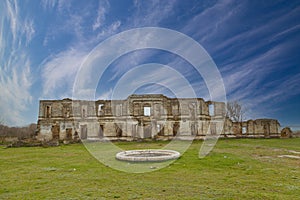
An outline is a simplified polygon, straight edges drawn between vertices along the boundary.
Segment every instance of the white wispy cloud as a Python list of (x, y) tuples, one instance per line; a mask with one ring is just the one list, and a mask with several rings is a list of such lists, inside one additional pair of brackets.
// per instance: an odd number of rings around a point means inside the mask
[[(0, 20), (1, 18), (0, 24), (1, 28), (0, 33), (0, 46), (1, 50), (0, 59), (0, 90), (2, 93), (0, 96), (0, 113), (5, 114), (3, 117), (6, 124), (11, 125), (23, 125), (30, 122), (24, 116), (24, 112), (29, 110), (29, 106), (32, 102), (31, 87), (34, 81), (31, 70), (31, 62), (25, 49), (34, 36), (35, 30), (33, 21), (32, 21), (26, 17), (21, 18), (19, 7), (17, 1), (7, 1), (1, 3), (5, 9), (1, 9)], [(5, 26), (6, 23), (10, 26)]]
[[(5, 35), (6, 35), (4, 31), (5, 29), (4, 23), (3, 20), (3, 18), (0, 22), (0, 58), (2, 58), (3, 60), (4, 56), (4, 55), (6, 51), (5, 51), (7, 44), (7, 40), (5, 39)], [(3, 67), (5, 66), (0, 66)]]
[(158, 26), (161, 21), (165, 19), (172, 14), (174, 9), (173, 9), (177, 4), (178, 3), (174, 0), (168, 1), (163, 2), (158, 0), (155, 0), (151, 1), (134, 1), (135, 11), (133, 15), (127, 20), (130, 20), (131, 27), (155, 26)]
[(96, 20), (95, 20), (93, 25), (92, 26), (92, 27), (94, 31), (98, 29), (103, 26), (103, 25), (105, 21), (107, 12), (108, 12), (109, 7), (109, 3), (106, 1), (100, 1), (98, 7)]
[(113, 94), (113, 90), (111, 87), (109, 90), (104, 92), (97, 97), (96, 99), (99, 100), (111, 100), (112, 94)]
[[(278, 103), (282, 103), (300, 91), (295, 89), (295, 81), (288, 81), (284, 73), (281, 77), (274, 81), (270, 80), (269, 76), (277, 71), (283, 70), (287, 68), (288, 58), (284, 59), (284, 55), (288, 56), (287, 52), (294, 48), (296, 44), (293, 44), (289, 41), (280, 41), (278, 44), (278, 39), (282, 39), (289, 34), (299, 30), (299, 24), (294, 22), (289, 24), (291, 18), (298, 18), (300, 7), (295, 7), (287, 12), (282, 12), (282, 10), (271, 10), (266, 16), (275, 16), (271, 19), (263, 16), (262, 23), (248, 24), (244, 24), (242, 20), (249, 7), (248, 2), (240, 2), (230, 1), (218, 1), (191, 19), (182, 29), (182, 31), (191, 35), (199, 41), (213, 57), (220, 59), (219, 64), (219, 68), (222, 74), (229, 99), (230, 100), (238, 99), (245, 103), (248, 108), (250, 115), (255, 118), (259, 116), (267, 116), (276, 109), (271, 107)], [(286, 88), (293, 87), (294, 94), (286, 93)], [(269, 87), (265, 88), (267, 84)]]
[(43, 94), (42, 98), (51, 98), (72, 97), (72, 89), (77, 73), (77, 72), (81, 65), (88, 52), (83, 51), (79, 48), (71, 48), (65, 51), (59, 53), (55, 55), (51, 56), (44, 60), (42, 64), (41, 63), (42, 68), (43, 88)]
[(261, 54), (257, 55), (251, 57), (250, 60), (245, 60), (242, 64), (241, 62), (237, 63), (231, 63), (223, 67), (222, 70), (227, 83), (227, 87), (229, 90), (229, 92), (233, 91), (239, 88), (247, 86), (252, 85), (252, 88), (259, 86), (261, 82), (273, 72), (286, 69), (287, 66), (281, 64), (289, 58), (284, 59), (287, 49), (289, 49), (291, 44), (290, 42), (283, 42), (269, 49), (265, 52)]
[[(270, 76), (277, 71), (284, 71), (286, 67), (284, 58), (285, 52), (289, 47), (289, 43), (281, 43), (262, 54), (252, 57), (250, 61), (240, 62), (237, 68), (237, 63), (232, 63), (228, 65), (224, 66), (223, 78), (225, 83), (228, 95), (230, 99), (237, 99), (245, 102), (251, 114), (252, 118), (262, 117), (263, 116), (270, 117), (269, 115), (277, 110), (273, 105), (282, 103), (293, 96), (300, 94), (300, 90), (298, 88), (298, 82), (299, 75), (289, 76), (288, 80), (284, 74), (276, 79), (270, 81)], [(289, 92), (293, 90), (293, 94)]]
[(94, 24), (93, 25), (93, 30), (95, 30), (99, 28), (101, 26), (105, 19), (105, 15), (106, 11), (103, 7), (100, 7), (98, 10), (98, 15), (96, 20)]
[(100, 42), (104, 39), (105, 39), (110, 36), (114, 35), (116, 32), (117, 34), (117, 32), (121, 25), (122, 24), (120, 20), (113, 22), (112, 24), (107, 27), (102, 28), (102, 29), (97, 35), (95, 38), (92, 38), (91, 43), (96, 44), (99, 42)]
[(2, 114), (5, 113), (7, 114), (3, 116), (5, 123), (11, 125), (16, 125), (14, 124), (21, 125), (29, 122), (24, 118), (22, 111), (23, 112), (29, 108), (27, 107), (32, 101), (32, 96), (30, 91), (32, 83), (32, 76), (30, 68), (30, 61), (24, 56), (20, 56), (16, 59), (14, 58), (6, 63), (15, 66), (8, 69), (10, 70), (3, 70), (1, 66), (0, 71), (0, 90), (2, 93), (0, 96), (0, 111)]
[(45, 10), (45, 12), (49, 14), (55, 12), (53, 23), (50, 23), (44, 38), (43, 46), (47, 46), (59, 38), (63, 38), (67, 35), (69, 37), (70, 43), (66, 48), (69, 48), (70, 46), (74, 46), (74, 43), (79, 43), (88, 47), (94, 46), (101, 41), (109, 36), (113, 34), (117, 31), (121, 24), (121, 20), (117, 20), (107, 23), (106, 17), (109, 13), (110, 5), (109, 1), (105, 1), (93, 2), (87, 2), (77, 10), (78, 5), (73, 4), (69, 1), (57, 1), (54, 3), (51, 1), (44, 1), (42, 4)]
[[(74, 85), (78, 70), (86, 57), (97, 44), (107, 37), (115, 33), (121, 25), (121, 21), (116, 21), (107, 26), (104, 26), (105, 21), (105, 17), (110, 6), (108, 1), (101, 1), (99, 3), (95, 20), (91, 25), (90, 29), (96, 32), (92, 35), (87, 35), (86, 32), (90, 32), (85, 28), (89, 28), (85, 23), (91, 18), (89, 8), (90, 10), (92, 5), (88, 5), (79, 11), (74, 11), (71, 4), (59, 4), (56, 6), (51, 2), (51, 7), (57, 11), (59, 16), (62, 15), (64, 26), (57, 29), (49, 29), (44, 40), (44, 45), (47, 46), (50, 40), (55, 39), (56, 36), (67, 33), (75, 38), (68, 44), (64, 45), (62, 50), (49, 56), (42, 62), (40, 66), (42, 73), (42, 79), (43, 91), (42, 98), (57, 98), (72, 97), (72, 88)], [(84, 96), (91, 93), (88, 88), (86, 91), (82, 91)], [(46, 8), (50, 3), (45, 2)], [(90, 77), (86, 77), (87, 81)]]
[(44, 11), (48, 14), (55, 12), (55, 15), (53, 15), (53, 23), (49, 23), (45, 35), (43, 45), (46, 46), (57, 39), (63, 37), (67, 35), (75, 41), (83, 37), (84, 31), (83, 25), (85, 18), (89, 13), (87, 7), (83, 7), (82, 9), (75, 11), (72, 8), (72, 3), (69, 1), (45, 1), (41, 3), (44, 9)]
[(112, 69), (113, 74), (110, 78), (109, 81), (113, 81), (120, 77), (121, 75), (125, 73), (129, 70), (153, 55), (152, 53), (147, 52), (143, 51), (145, 52), (133, 52), (128, 55), (125, 56), (118, 61), (117, 65), (115, 65)]
[[(23, 41), (25, 45), (28, 45), (35, 33), (35, 30), (33, 21), (27, 17), (23, 19), (20, 15), (20, 13), (18, 3), (16, 0), (12, 1), (6, 1), (6, 13), (4, 10), (4, 17), (8, 20), (10, 24), (10, 28), (12, 36), (13, 46), (14, 44), (15, 48), (21, 47)], [(25, 37), (25, 41), (24, 42), (22, 38), (23, 36)]]
[[(294, 95), (299, 95), (298, 82), (299, 74), (287, 77), (283, 75), (275, 80), (268, 79), (268, 76), (273, 74), (277, 71), (282, 71), (289, 60), (283, 58), (292, 48), (296, 49), (294, 43), (285, 41), (286, 37), (299, 31), (299, 23), (294, 20), (291, 24), (291, 17), (295, 19), (299, 18), (300, 7), (288, 8), (288, 10), (276, 9), (265, 15), (273, 17), (260, 18), (264, 23), (255, 22), (254, 24), (244, 24), (245, 15), (251, 3), (245, 1), (239, 2), (232, 0), (210, 2), (205, 5), (198, 3), (192, 8), (178, 7), (182, 2), (173, 0), (165, 2), (157, 1), (134, 1), (134, 4), (127, 7), (130, 12), (125, 14), (111, 13), (111, 2), (106, 1), (79, 3), (85, 6), (75, 5), (72, 1), (56, 0), (41, 0), (40, 5), (44, 14), (35, 16), (49, 16), (54, 19), (46, 20), (41, 33), (34, 19), (35, 14), (29, 12), (25, 13), (21, 1), (13, 0), (1, 1), (0, 26), (0, 88), (3, 93), (0, 97), (0, 107), (1, 113), (10, 113), (6, 120), (10, 123), (20, 124), (24, 119), (23, 114), (31, 103), (33, 98), (30, 92), (35, 77), (41, 75), (42, 98), (56, 98), (71, 97), (72, 89), (79, 67), (92, 48), (104, 40), (120, 31), (138, 27), (155, 26), (173, 27), (199, 41), (213, 57), (217, 59), (225, 84), (229, 98), (242, 100), (251, 109), (259, 105), (258, 117), (268, 110), (269, 102), (280, 103)], [(148, 52), (132, 53), (121, 59), (117, 66), (113, 70), (109, 81), (114, 81), (118, 79), (134, 66), (148, 60), (153, 54)], [(175, 87), (184, 93), (188, 89), (173, 77), (163, 78), (164, 70), (158, 70), (145, 75), (144, 78), (151, 80), (156, 80), (168, 87)], [(29, 55), (29, 47), (36, 35), (44, 38), (44, 50), (53, 52), (45, 58)], [(203, 81), (191, 80), (190, 85), (195, 88), (197, 93), (208, 99), (207, 87)], [(39, 66), (39, 74), (32, 75), (35, 68), (31, 66), (34, 62), (29, 58), (36, 58), (43, 61)], [(193, 78), (192, 72), (182, 67), (182, 73), (186, 79)], [(145, 89), (155, 92), (162, 92), (162, 88), (151, 85)], [(112, 94), (112, 89), (107, 89), (99, 98), (108, 98)], [(185, 63), (175, 60), (167, 64), (171, 66), (180, 66)], [(137, 41), (132, 39), (132, 45), (143, 46), (143, 40)], [(173, 44), (188, 49), (184, 44), (177, 43)], [(190, 13), (180, 13), (184, 9), (189, 9)], [(293, 90), (294, 94), (287, 93), (286, 88)], [(55, 49), (58, 42), (63, 42), (57, 49)], [(182, 23), (177, 23), (177, 19), (183, 19)], [(105, 51), (116, 51), (108, 47)], [(251, 44), (254, 40), (257, 44)], [(94, 91), (88, 90), (88, 94)]]
[(28, 19), (24, 22), (23, 29), (23, 34), (24, 34), (26, 39), (25, 41), (25, 45), (28, 45), (29, 43), (32, 39), (35, 33), (35, 30), (33, 20), (28, 20)]
[[(76, 35), (76, 45), (72, 44), (64, 50), (45, 59), (41, 65), (43, 81), (43, 98), (56, 98), (58, 93), (70, 96), (70, 89), (73, 85), (75, 76), (84, 57), (89, 53), (86, 49), (90, 49), (89, 47), (94, 45), (112, 35), (116, 33), (120, 29), (121, 25), (124, 25), (123, 30), (135, 24), (140, 26), (142, 24), (156, 24), (165, 17), (172, 11), (172, 6), (174, 6), (174, 2), (169, 2), (167, 6), (157, 1), (147, 2), (152, 9), (147, 9), (148, 14), (143, 13), (138, 13), (142, 6), (140, 3), (136, 2), (136, 7), (138, 11), (134, 14), (132, 18), (134, 21), (129, 20), (131, 23), (124, 24), (119, 20), (113, 22), (109, 25), (104, 25), (108, 11), (110, 6), (108, 1), (98, 3), (97, 16), (92, 25), (92, 31), (98, 31), (97, 36), (87, 37), (82, 33), (84, 29), (82, 26), (84, 20), (86, 20), (86, 16), (81, 13), (75, 13), (70, 10), (70, 5), (66, 4), (66, 5), (55, 3), (52, 1), (44, 1), (44, 8), (60, 9), (59, 13), (63, 13), (68, 16), (65, 20), (63, 28), (55, 29), (55, 33), (50, 31), (45, 38), (45, 44), (47, 44), (49, 38), (53, 37), (53, 34), (59, 34), (59, 33), (72, 30), (73, 31), (72, 35)], [(123, 65), (125, 69), (131, 63), (136, 63), (135, 59), (139, 60), (143, 58), (131, 58), (126, 60), (126, 65)], [(120, 67), (117, 68), (112, 78), (112, 80), (124, 72)], [(139, 14), (142, 14), (146, 16), (141, 23)], [(110, 51), (108, 48), (106, 51)]]
[[(155, 63), (149, 63), (141, 65), (135, 67), (130, 70), (121, 77), (116, 84), (113, 89), (113, 93), (112, 98), (117, 99), (124, 99), (135, 92), (137, 90), (144, 93), (165, 93), (170, 90), (175, 96), (179, 98), (188, 97), (196, 97), (195, 91), (192, 86), (189, 82), (181, 73), (174, 69), (168, 66)], [(159, 85), (160, 87), (156, 87)]]
[(56, 5), (58, 1), (59, 0), (42, 0), (41, 3), (42, 7), (46, 10), (49, 9), (53, 9)]
[[(198, 39), (202, 43), (206, 41), (212, 42), (212, 39), (216, 40), (219, 32), (224, 26), (227, 22), (229, 20), (237, 16), (237, 14), (241, 9), (241, 5), (235, 4), (234, 0), (228, 0), (226, 1), (217, 1), (209, 7), (206, 8), (186, 22), (182, 28), (182, 31), (189, 34), (193, 37)], [(231, 27), (225, 26), (229, 29)]]
[[(254, 27), (244, 25), (242, 21), (238, 21), (248, 8), (248, 2), (218, 1), (202, 11), (183, 24), (177, 24), (178, 29), (198, 40), (209, 52), (213, 57), (226, 58), (220, 67), (230, 99), (241, 99), (253, 109), (257, 103), (264, 103), (273, 98), (279, 99), (283, 85), (288, 84), (284, 78), (276, 85), (269, 84), (275, 87), (273, 94), (269, 94), (267, 90), (259, 89), (260, 92), (255, 93), (255, 99), (253, 92), (259, 88), (268, 74), (273, 73), (279, 62), (276, 58), (289, 47), (282, 45), (276, 45), (270, 49), (264, 47), (279, 39), (299, 29), (299, 25), (280, 28), (291, 15), (296, 15), (300, 8), (296, 8), (289, 13), (281, 14), (280, 18), (273, 19)], [(88, 11), (92, 6), (88, 5), (79, 10), (74, 8), (70, 2), (62, 1), (46, 0), (41, 3), (45, 10), (52, 9), (56, 11), (58, 16), (62, 17), (61, 24), (57, 23), (50, 27), (44, 41), (45, 47), (62, 34), (70, 35), (73, 39), (57, 53), (55, 52), (44, 60), (41, 66), (43, 81), (43, 98), (60, 98), (71, 95), (70, 92), (80, 65), (89, 51), (100, 42), (119, 31), (137, 27), (158, 26), (171, 19), (176, 22), (174, 11), (179, 1), (162, 2), (158, 1), (134, 1), (134, 6), (130, 8), (132, 12), (129, 17), (107, 22), (110, 6), (108, 1), (100, 1), (94, 8), (93, 18)], [(153, 54), (143, 53), (133, 54), (122, 59), (112, 71), (111, 81), (119, 78), (130, 69), (152, 56)], [(34, 23), (29, 20), (25, 23), (26, 31), (23, 32), (29, 42), (34, 36)], [(185, 92), (186, 88), (177, 84), (175, 79), (170, 78), (163, 81), (165, 85), (172, 84), (167, 81), (175, 81), (171, 83)], [(192, 83), (192, 87), (198, 87), (199, 94), (208, 88), (204, 83)], [(12, 33), (18, 31), (14, 24), (17, 19), (14, 14), (10, 22)], [(113, 92), (109, 89), (99, 97), (106, 98)], [(146, 89), (162, 91), (160, 87), (150, 86)], [(17, 12), (18, 8), (10, 4), (11, 13)], [(257, 41), (257, 45), (248, 45), (252, 41)], [(132, 41), (135, 45), (144, 41)], [(257, 51), (262, 49), (259, 55), (255, 55)], [(205, 98), (210, 98), (205, 91)], [(170, 66), (177, 63), (170, 62)], [(105, 51), (114, 51), (109, 48)], [(92, 35), (87, 34), (88, 29)], [(154, 75), (160, 77), (160, 73)], [(187, 77), (193, 76), (187, 73)]]
[(300, 29), (300, 24), (296, 24), (298, 25), (293, 26), (282, 31), (273, 36), (271, 39), (268, 40), (272, 41), (276, 41), (278, 38), (283, 37), (294, 31), (296, 31)]
[[(277, 106), (285, 103), (285, 101), (292, 97), (300, 94), (299, 82), (300, 74), (296, 74), (289, 77), (289, 79), (283, 79), (277, 80), (270, 82), (267, 86), (263, 86), (255, 88), (252, 88), (252, 92), (256, 95), (251, 98), (247, 97), (242, 100), (244, 108), (247, 108), (247, 114), (246, 112), (248, 118), (272, 118), (276, 112), (287, 112), (286, 108), (282, 106)], [(249, 96), (249, 92), (248, 93)]]
[(17, 38), (17, 29), (18, 21), (17, 23), (18, 13), (18, 9), (16, 1), (12, 2), (10, 1), (6, 1), (7, 16), (6, 16), (10, 23), (10, 28), (13, 38), (14, 44)]

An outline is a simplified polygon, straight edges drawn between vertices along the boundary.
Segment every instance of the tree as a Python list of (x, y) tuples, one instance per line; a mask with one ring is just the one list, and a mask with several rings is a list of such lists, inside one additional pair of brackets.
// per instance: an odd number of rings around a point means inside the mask
[(235, 100), (236, 101), (233, 101), (227, 102), (227, 111), (226, 116), (232, 120), (234, 122), (242, 122), (245, 118), (246, 109), (244, 108), (240, 102)]
[(0, 119), (0, 137), (3, 139), (7, 137), (17, 137), (20, 139), (28, 138), (32, 138), (35, 136), (36, 132), (37, 125), (33, 123), (27, 126), (19, 127), (10, 127), (6, 125), (5, 125), (4, 121)]
[(0, 120), (0, 136), (4, 136), (6, 127), (4, 124), (4, 121), (1, 117)]
[(1, 117), (0, 120), (0, 140), (1, 138), (0, 143), (3, 143), (4, 141), (5, 136), (6, 138), (7, 128), (4, 124), (4, 121)]

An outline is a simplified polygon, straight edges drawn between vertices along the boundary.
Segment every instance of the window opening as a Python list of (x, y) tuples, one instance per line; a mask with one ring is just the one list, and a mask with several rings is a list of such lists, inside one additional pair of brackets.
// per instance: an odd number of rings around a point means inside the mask
[(214, 116), (215, 111), (214, 110), (214, 104), (210, 104), (209, 107), (209, 114), (210, 116)]
[(151, 110), (151, 108), (149, 107), (144, 107), (144, 116), (150, 116)]
[(99, 104), (98, 107), (98, 115), (102, 115), (103, 110), (102, 109), (104, 105), (105, 104)]
[(242, 127), (242, 134), (246, 134), (247, 132), (247, 127), (243, 126), (245, 127)]

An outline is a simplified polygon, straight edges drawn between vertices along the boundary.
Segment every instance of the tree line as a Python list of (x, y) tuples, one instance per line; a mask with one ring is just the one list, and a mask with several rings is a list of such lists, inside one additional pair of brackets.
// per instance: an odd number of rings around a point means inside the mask
[(27, 126), (21, 127), (10, 127), (1, 123), (0, 124), (0, 137), (18, 137), (19, 139), (32, 138), (36, 133), (36, 131), (37, 125), (33, 123)]

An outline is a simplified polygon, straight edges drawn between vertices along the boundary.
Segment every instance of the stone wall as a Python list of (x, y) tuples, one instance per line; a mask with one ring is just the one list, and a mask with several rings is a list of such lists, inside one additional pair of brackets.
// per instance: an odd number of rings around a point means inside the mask
[(267, 137), (279, 134), (279, 124), (277, 120), (267, 119), (250, 120), (246, 122), (236, 123), (225, 117), (226, 109), (225, 103), (221, 102), (204, 101), (202, 98), (187, 98), (183, 99), (169, 98), (163, 95), (132, 95), (124, 100), (110, 100), (86, 101), (66, 99), (60, 100), (40, 100), (38, 126), (39, 133), (37, 138), (40, 140), (50, 140), (54, 139), (61, 140), (71, 140), (79, 138), (93, 140), (98, 140), (103, 138), (116, 139), (124, 139), (129, 140), (151, 138), (170, 138), (178, 136), (198, 137), (202, 137), (209, 134), (214, 135), (232, 135), (236, 136), (257, 135), (261, 134)]

